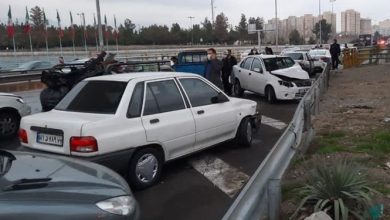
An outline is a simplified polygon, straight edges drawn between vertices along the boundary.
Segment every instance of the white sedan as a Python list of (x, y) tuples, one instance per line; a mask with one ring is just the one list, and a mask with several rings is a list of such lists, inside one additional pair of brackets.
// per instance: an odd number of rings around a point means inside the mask
[(265, 96), (270, 103), (271, 103), (277, 100), (290, 100), (301, 99), (310, 88), (312, 83), (307, 72), (302, 69), (301, 66), (289, 57), (270, 55), (256, 55), (254, 56), (250, 56), (243, 60), (233, 68), (234, 80), (234, 92), (236, 96), (241, 97), (245, 90), (251, 91)]
[(0, 93), (0, 139), (7, 138), (11, 137), (16, 135), (18, 131), (20, 120), (23, 116), (25, 116), (31, 113), (31, 109), (24, 101), (21, 97), (13, 94), (5, 93)]
[(257, 103), (253, 101), (229, 97), (208, 81), (198, 75), (186, 73), (151, 72), (143, 73), (122, 74), (96, 77), (86, 79), (73, 88), (52, 111), (38, 114), (23, 118), (21, 123), (20, 138), (22, 145), (32, 149), (81, 158), (101, 163), (117, 170), (126, 171), (127, 175), (132, 186), (136, 188), (144, 188), (155, 184), (160, 176), (163, 163), (229, 140), (235, 139), (241, 146), (250, 146), (252, 141), (252, 130), (258, 124)]

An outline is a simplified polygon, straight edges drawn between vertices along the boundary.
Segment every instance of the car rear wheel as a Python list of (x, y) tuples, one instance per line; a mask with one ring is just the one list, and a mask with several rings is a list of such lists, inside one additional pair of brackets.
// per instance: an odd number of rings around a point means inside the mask
[(270, 86), (268, 86), (267, 85), (265, 94), (267, 101), (267, 102), (271, 103), (275, 103), (276, 101), (276, 97), (274, 89)]
[(155, 184), (159, 181), (161, 174), (163, 162), (162, 155), (160, 151), (154, 148), (142, 148), (135, 153), (131, 159), (129, 166), (128, 172), (128, 176), (130, 183), (130, 185), (136, 189), (143, 189), (151, 186)]
[(236, 139), (237, 143), (241, 146), (246, 147), (250, 147), (253, 139), (253, 126), (251, 121), (249, 117), (245, 117), (241, 122), (237, 132)]
[(234, 87), (234, 95), (237, 97), (242, 97), (244, 92), (244, 88), (243, 90), (240, 84), (239, 80), (235, 80)]
[(18, 116), (16, 114), (9, 112), (2, 112), (4, 113), (0, 113), (0, 139), (7, 138), (11, 137), (16, 136), (17, 132), (18, 132), (20, 120)]

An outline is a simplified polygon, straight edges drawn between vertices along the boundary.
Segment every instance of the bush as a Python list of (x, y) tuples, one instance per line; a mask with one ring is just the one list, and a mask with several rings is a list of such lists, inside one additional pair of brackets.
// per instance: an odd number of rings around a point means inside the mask
[(308, 178), (308, 184), (301, 189), (300, 193), (304, 197), (297, 209), (291, 218), (295, 218), (303, 206), (310, 206), (314, 212), (324, 211), (333, 216), (333, 219), (337, 220), (341, 219), (345, 220), (349, 219), (350, 214), (357, 219), (367, 219), (367, 211), (372, 204), (372, 193), (376, 193), (376, 191), (369, 187), (369, 185), (365, 175), (361, 173), (357, 165), (343, 160), (330, 164), (323, 163), (314, 167)]

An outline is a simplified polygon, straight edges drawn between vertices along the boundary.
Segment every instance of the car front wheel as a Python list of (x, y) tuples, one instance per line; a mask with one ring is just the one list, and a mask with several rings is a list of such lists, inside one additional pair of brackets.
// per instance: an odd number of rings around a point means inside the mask
[(276, 101), (276, 97), (274, 89), (270, 86), (269, 86), (265, 88), (267, 89), (266, 90), (265, 94), (267, 101), (267, 102), (271, 103), (275, 103)]
[(236, 139), (237, 143), (241, 146), (246, 147), (250, 147), (253, 139), (253, 126), (251, 121), (249, 117), (245, 117), (241, 122), (237, 132)]
[(0, 139), (7, 138), (14, 136), (17, 134), (19, 127), (20, 118), (15, 114), (7, 112), (2, 112), (4, 113), (0, 113)]
[(142, 148), (135, 153), (131, 159), (129, 166), (128, 172), (128, 176), (130, 183), (130, 185), (136, 189), (144, 189), (151, 186), (155, 184), (159, 181), (161, 174), (163, 162), (162, 155), (160, 151), (154, 148)]

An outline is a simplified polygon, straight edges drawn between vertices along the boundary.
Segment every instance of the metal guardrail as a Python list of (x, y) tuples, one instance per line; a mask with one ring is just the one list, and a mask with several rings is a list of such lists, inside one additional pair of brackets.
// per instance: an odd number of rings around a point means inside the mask
[(313, 84), (311, 88), (300, 102), (291, 122), (285, 131), (266, 158), (255, 172), (224, 216), (222, 220), (258, 220), (263, 219), (276, 220), (280, 219), (281, 191), (281, 180), (292, 160), (298, 151), (305, 151), (312, 140), (315, 132), (312, 126), (311, 116), (319, 113), (319, 105), (320, 99), (328, 88), (330, 72), (330, 66), (327, 66), (317, 80)]

